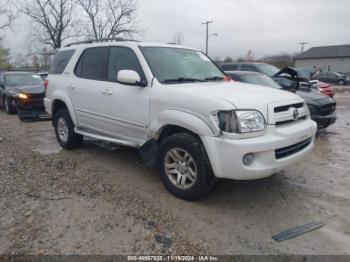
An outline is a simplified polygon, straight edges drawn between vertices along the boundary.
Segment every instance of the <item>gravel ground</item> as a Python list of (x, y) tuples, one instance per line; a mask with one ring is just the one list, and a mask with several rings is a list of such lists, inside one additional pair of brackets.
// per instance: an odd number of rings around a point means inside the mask
[[(141, 254), (295, 254), (350, 254), (350, 163), (350, 95), (346, 93), (337, 94), (339, 120), (335, 125), (318, 133), (315, 151), (303, 161), (268, 179), (244, 182), (222, 180), (209, 197), (196, 202), (185, 202), (175, 198), (166, 192), (158, 177), (156, 170), (144, 167), (136, 150), (90, 140), (86, 140), (83, 147), (74, 151), (61, 150), (56, 141), (51, 122), (21, 123), (16, 116), (10, 116), (0, 109), (0, 254), (51, 254), (88, 254), (92, 255)], [(275, 242), (271, 237), (276, 233), (310, 222), (322, 222), (326, 225), (320, 229), (281, 243)]]

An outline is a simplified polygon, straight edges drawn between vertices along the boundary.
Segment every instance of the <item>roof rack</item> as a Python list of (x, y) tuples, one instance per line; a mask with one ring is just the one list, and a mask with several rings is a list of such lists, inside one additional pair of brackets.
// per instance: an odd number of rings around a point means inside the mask
[(117, 41), (121, 42), (126, 41), (139, 42), (139, 41), (131, 39), (126, 39), (119, 37), (115, 38), (109, 38), (97, 39), (93, 39), (82, 41), (71, 43), (68, 44), (63, 47), (69, 47), (75, 45), (84, 44), (88, 44), (104, 42), (113, 42)]

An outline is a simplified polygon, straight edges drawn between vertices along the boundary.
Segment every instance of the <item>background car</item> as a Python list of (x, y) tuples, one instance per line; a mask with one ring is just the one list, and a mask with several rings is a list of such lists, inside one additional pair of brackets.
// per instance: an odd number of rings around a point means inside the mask
[(45, 90), (42, 78), (37, 74), (30, 73), (26, 72), (2, 72), (0, 75), (0, 106), (4, 107), (8, 114), (13, 114), (17, 112), (19, 116), (22, 120), (26, 119), (45, 118), (47, 117), (44, 106), (43, 101), (45, 94)]
[(318, 81), (319, 91), (323, 94), (333, 98), (335, 94), (331, 85), (328, 84), (320, 81)]
[(314, 79), (327, 83), (333, 83), (341, 85), (345, 85), (348, 83), (350, 83), (350, 77), (340, 74), (336, 72), (320, 72), (312, 77), (312, 79)]
[[(305, 90), (297, 90), (296, 93), (303, 98), (308, 106), (312, 119), (317, 123), (319, 128), (326, 128), (335, 123), (336, 119), (336, 114), (335, 112), (336, 108), (336, 104), (335, 100), (318, 92), (309, 91)], [(226, 74), (230, 76), (233, 80), (257, 85), (266, 86), (274, 88), (281, 89), (282, 87), (276, 83), (273, 79), (263, 74), (255, 72), (241, 71), (225, 71)]]

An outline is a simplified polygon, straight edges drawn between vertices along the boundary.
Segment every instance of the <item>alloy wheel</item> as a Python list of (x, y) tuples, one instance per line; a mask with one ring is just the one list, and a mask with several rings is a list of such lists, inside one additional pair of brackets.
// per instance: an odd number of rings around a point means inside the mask
[(65, 143), (68, 141), (69, 134), (68, 127), (67, 123), (65, 119), (61, 117), (58, 121), (57, 123), (57, 127), (58, 135), (61, 141)]
[(164, 161), (164, 165), (166, 174), (173, 185), (180, 189), (185, 190), (191, 188), (195, 183), (197, 179), (197, 174), (198, 170), (195, 162), (193, 158), (186, 150), (178, 148), (174, 148), (169, 150), (165, 157)]

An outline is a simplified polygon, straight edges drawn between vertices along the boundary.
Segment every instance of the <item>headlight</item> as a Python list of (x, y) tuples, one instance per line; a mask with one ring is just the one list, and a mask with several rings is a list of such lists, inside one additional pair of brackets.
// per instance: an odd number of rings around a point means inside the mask
[(219, 112), (218, 116), (221, 130), (230, 133), (248, 133), (264, 131), (265, 127), (265, 121), (261, 113), (257, 111), (251, 110), (245, 110), (243, 111), (227, 111)]

